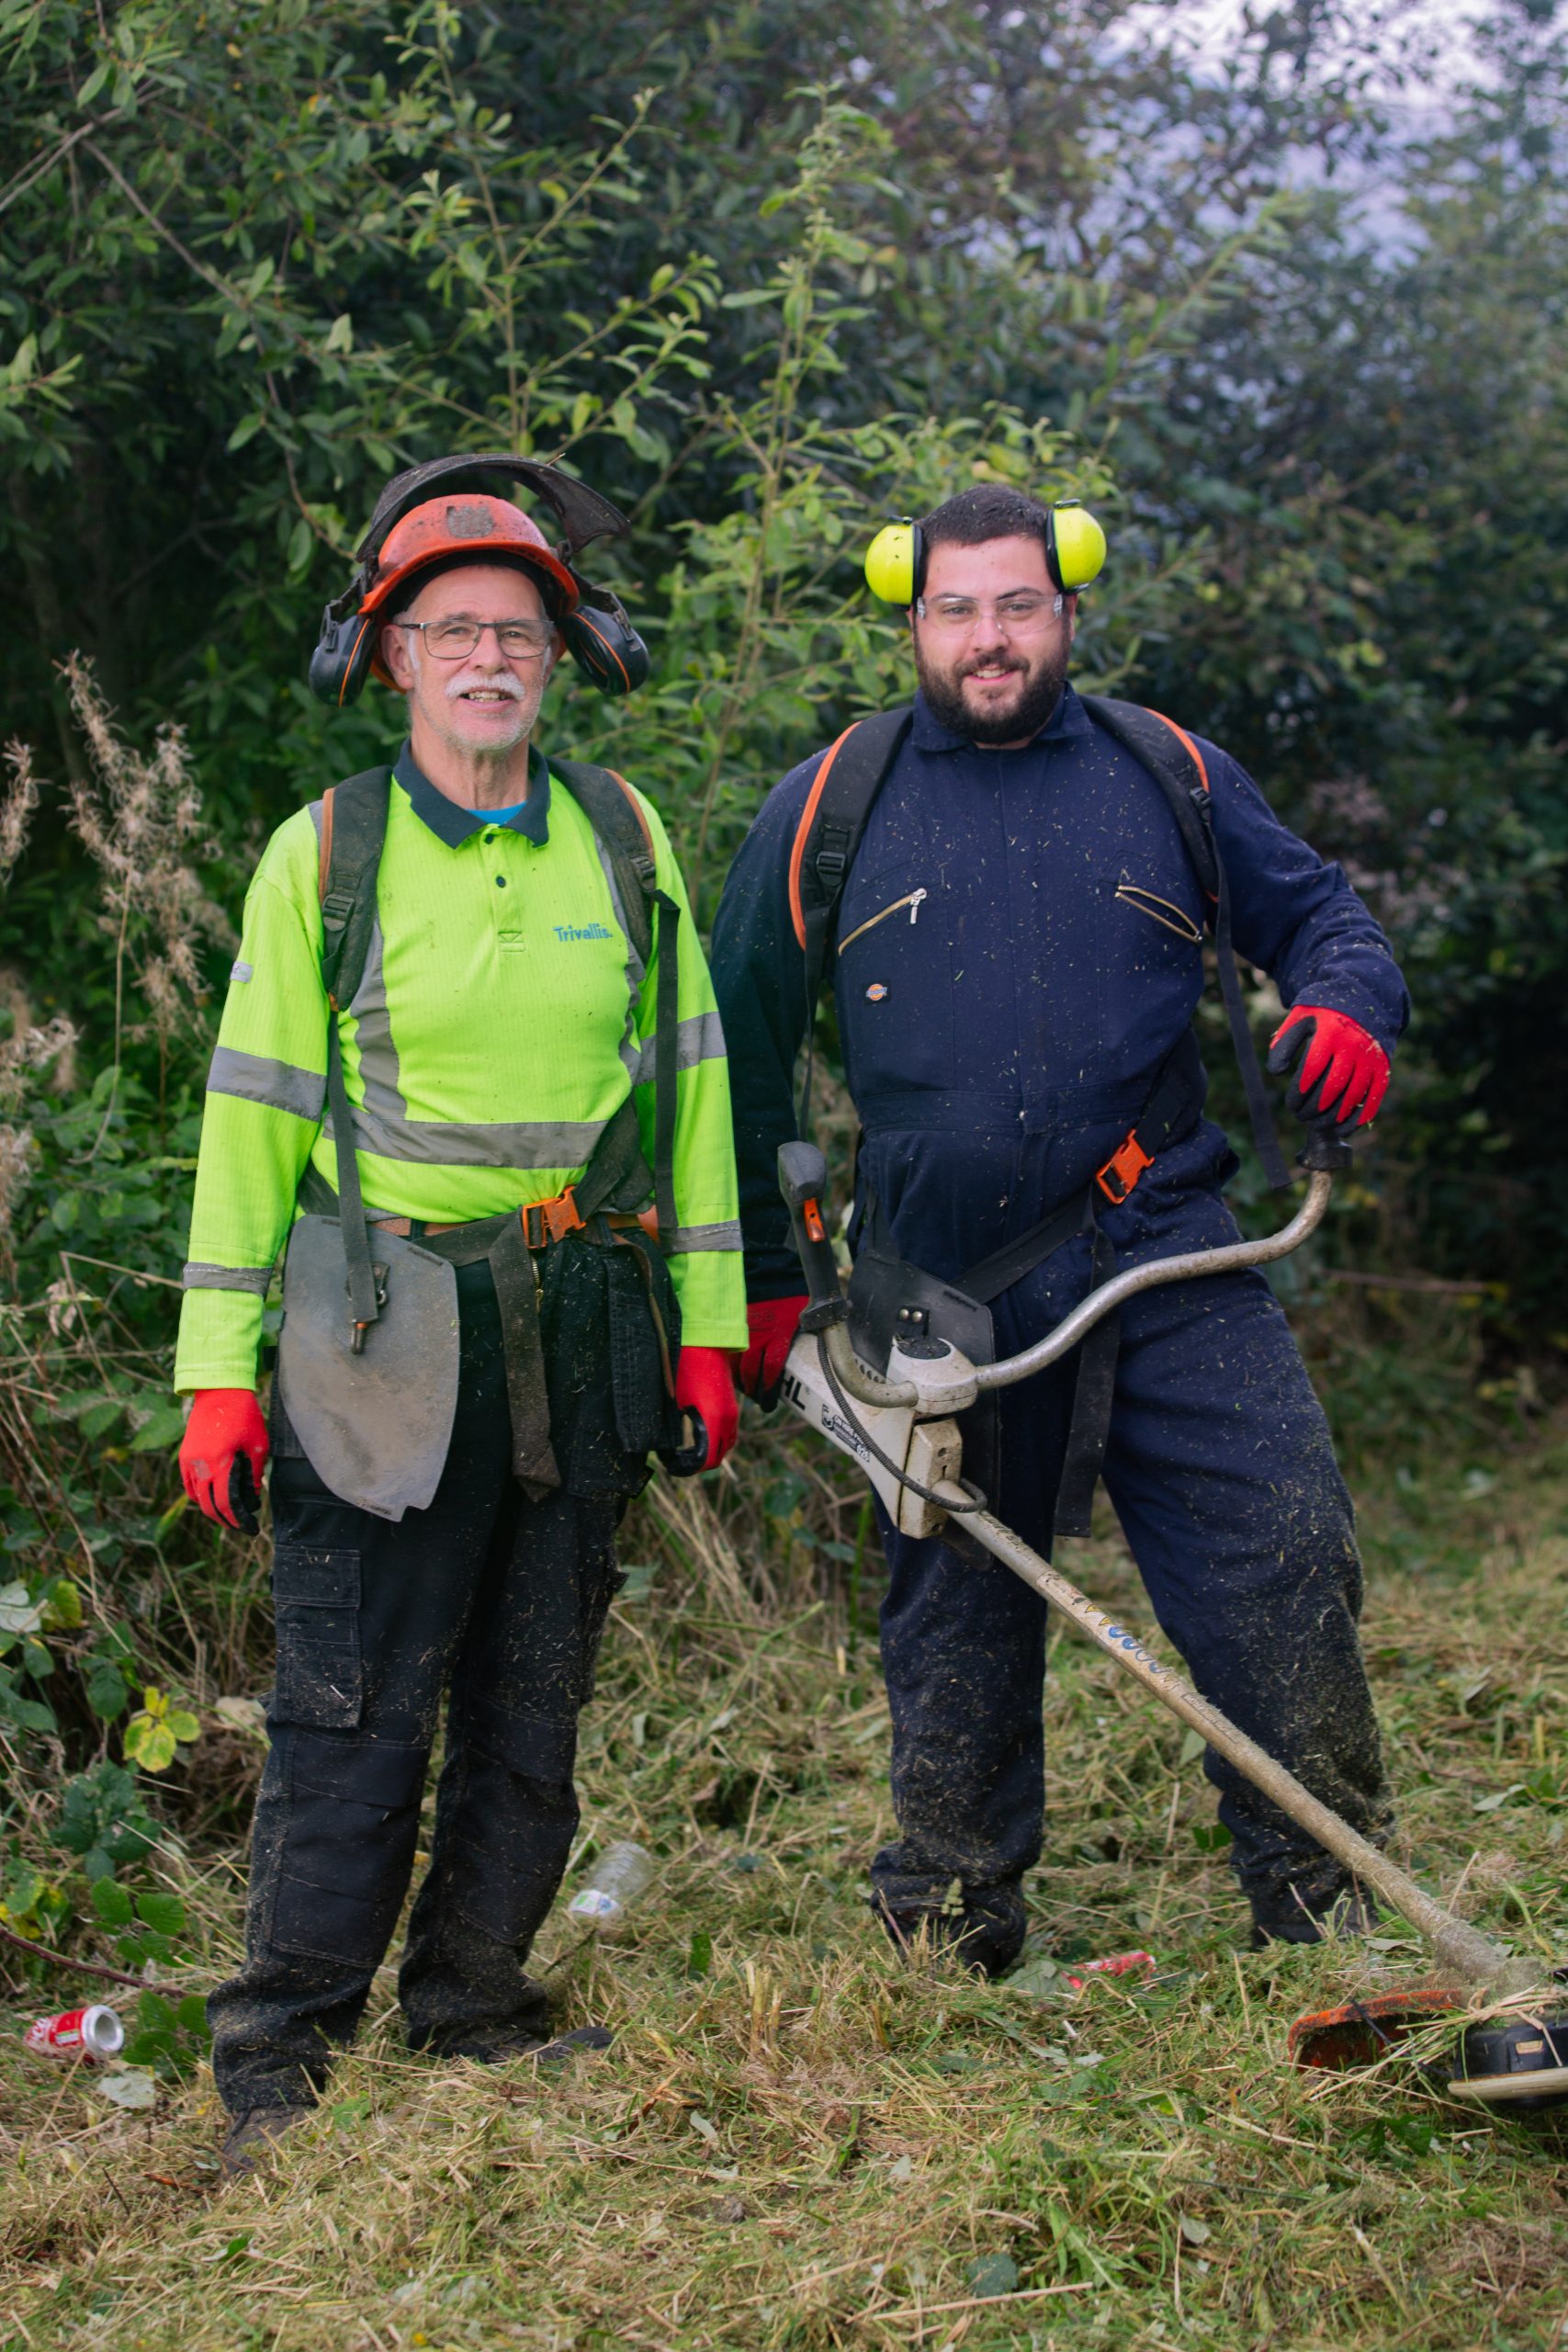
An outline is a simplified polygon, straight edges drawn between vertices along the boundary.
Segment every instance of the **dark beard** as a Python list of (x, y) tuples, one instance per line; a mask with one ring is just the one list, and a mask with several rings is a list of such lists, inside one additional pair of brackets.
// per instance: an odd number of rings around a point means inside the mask
[(920, 686), (931, 713), (942, 727), (981, 747), (1030, 741), (1047, 724), (1060, 698), (1067, 675), (1068, 655), (1066, 651), (1043, 663), (1011, 712), (989, 719), (975, 718), (962, 696), (962, 677), (954, 680), (933, 675), (916, 655)]

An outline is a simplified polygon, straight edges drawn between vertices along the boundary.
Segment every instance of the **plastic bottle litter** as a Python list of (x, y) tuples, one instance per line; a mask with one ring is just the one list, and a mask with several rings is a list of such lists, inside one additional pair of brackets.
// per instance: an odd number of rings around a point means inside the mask
[(604, 1849), (594, 1865), (590, 1883), (578, 1891), (568, 1905), (568, 1917), (592, 1927), (601, 1936), (614, 1937), (621, 1931), (626, 1914), (652, 1881), (656, 1866), (652, 1855), (636, 1843), (618, 1842)]
[(125, 2042), (125, 2029), (115, 2011), (104, 2005), (93, 2005), (35, 2020), (24, 2032), (24, 2047), (36, 2054), (62, 2060), (85, 2059), (107, 2064), (120, 2053)]

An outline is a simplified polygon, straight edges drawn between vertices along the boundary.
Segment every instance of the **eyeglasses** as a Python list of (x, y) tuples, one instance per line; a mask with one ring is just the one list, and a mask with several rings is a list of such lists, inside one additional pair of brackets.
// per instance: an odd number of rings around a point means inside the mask
[(1027, 635), (1043, 627), (1049, 619), (1059, 617), (1063, 608), (1063, 596), (1049, 597), (1030, 591), (999, 597), (993, 605), (983, 605), (976, 599), (944, 596), (929, 601), (920, 597), (916, 607), (919, 616), (941, 629), (957, 635), (971, 632), (984, 616), (991, 617), (998, 628), (1009, 633)]
[(422, 622), (397, 619), (391, 626), (420, 632), (427, 651), (439, 662), (458, 661), (476, 651), (486, 630), (493, 629), (502, 655), (513, 662), (540, 660), (549, 649), (555, 632), (547, 624), (529, 621), (481, 621), (456, 616)]

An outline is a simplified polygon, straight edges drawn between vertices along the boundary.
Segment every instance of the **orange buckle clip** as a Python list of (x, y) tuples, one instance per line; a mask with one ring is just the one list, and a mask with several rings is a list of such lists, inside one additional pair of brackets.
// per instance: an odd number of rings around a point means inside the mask
[(1145, 1152), (1136, 1141), (1135, 1131), (1130, 1131), (1117, 1149), (1097, 1172), (1095, 1182), (1112, 1205), (1119, 1205), (1127, 1199), (1144, 1173), (1153, 1163), (1152, 1157)]
[(542, 1202), (525, 1204), (521, 1213), (525, 1242), (529, 1249), (542, 1249), (549, 1243), (558, 1242), (570, 1233), (583, 1228), (584, 1221), (578, 1209), (573, 1189), (569, 1188), (560, 1194)]

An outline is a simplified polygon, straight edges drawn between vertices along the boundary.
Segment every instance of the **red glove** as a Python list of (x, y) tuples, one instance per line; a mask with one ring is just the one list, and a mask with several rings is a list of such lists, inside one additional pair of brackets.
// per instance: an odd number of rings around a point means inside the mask
[(682, 1346), (676, 1373), (675, 1396), (678, 1407), (701, 1415), (707, 1435), (707, 1452), (704, 1470), (715, 1470), (732, 1448), (738, 1434), (739, 1410), (728, 1351), (714, 1347)]
[(1271, 1039), (1267, 1066), (1272, 1075), (1291, 1072), (1304, 1051), (1289, 1100), (1291, 1110), (1303, 1118), (1320, 1116), (1338, 1105), (1334, 1124), (1344, 1125), (1358, 1112), (1355, 1125), (1365, 1125), (1374, 1117), (1383, 1099), (1390, 1075), (1389, 1057), (1366, 1030), (1344, 1013), (1303, 1003), (1294, 1006)]
[(788, 1297), (753, 1301), (748, 1306), (749, 1345), (739, 1360), (738, 1377), (742, 1391), (752, 1397), (763, 1397), (777, 1390), (801, 1316), (808, 1303), (806, 1294)]
[(180, 1470), (186, 1495), (209, 1520), (239, 1529), (236, 1509), (243, 1496), (236, 1496), (231, 1483), (238, 1462), (246, 1462), (256, 1496), (271, 1449), (256, 1393), (249, 1389), (211, 1389), (196, 1392), (180, 1450)]

